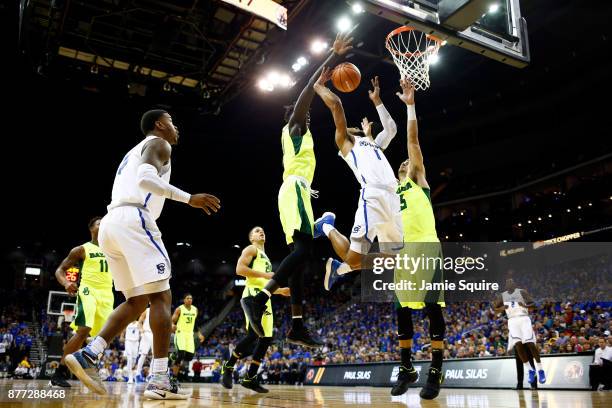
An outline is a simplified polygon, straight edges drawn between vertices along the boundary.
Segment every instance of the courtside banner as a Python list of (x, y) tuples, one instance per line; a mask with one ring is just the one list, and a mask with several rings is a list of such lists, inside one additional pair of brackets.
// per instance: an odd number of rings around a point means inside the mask
[[(443, 387), (454, 388), (514, 388), (516, 384), (516, 366), (515, 359), (511, 357), (484, 359), (466, 359), (448, 360), (444, 362), (443, 370), (445, 377)], [(321, 366), (309, 366), (304, 384), (309, 385), (354, 386), (373, 386), (390, 387), (396, 382), (399, 371), (399, 363), (344, 364)], [(542, 357), (542, 363), (546, 372), (547, 384), (537, 384), (540, 389), (590, 389), (588, 370), (593, 358), (593, 354), (567, 354), (562, 355)], [(419, 374), (419, 378), (414, 387), (422, 387), (426, 380), (429, 361), (419, 361), (414, 363), (415, 368)], [(524, 387), (528, 389), (527, 373), (525, 373)]]
[(259, 16), (275, 24), (283, 29), (287, 30), (287, 9), (283, 6), (271, 0), (221, 0), (246, 11)]

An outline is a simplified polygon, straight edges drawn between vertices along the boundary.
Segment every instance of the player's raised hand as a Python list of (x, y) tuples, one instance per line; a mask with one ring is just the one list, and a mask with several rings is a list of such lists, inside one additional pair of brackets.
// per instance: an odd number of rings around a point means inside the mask
[(71, 296), (75, 296), (78, 291), (78, 286), (73, 282), (67, 282), (67, 283), (64, 287), (67, 293)]
[(212, 212), (216, 213), (220, 208), (220, 200), (216, 197), (212, 195), (203, 193), (192, 195), (188, 203), (193, 207), (203, 209), (209, 216)]
[(372, 90), (368, 90), (368, 94), (371, 101), (376, 105), (378, 105), (382, 103), (381, 99), (380, 98), (380, 93), (379, 80), (378, 76), (375, 76), (375, 78), (371, 80), (371, 83), (373, 88)]
[(400, 85), (402, 89), (402, 93), (397, 92), (396, 94), (402, 101), (408, 105), (413, 105), (415, 102), (415, 89), (412, 83), (409, 79), (401, 78), (400, 81)]
[(353, 48), (351, 44), (353, 40), (353, 37), (348, 37), (350, 33), (338, 33), (335, 40), (333, 46), (333, 52), (339, 55), (343, 55), (349, 50)]
[(325, 66), (322, 70), (320, 75), (315, 85), (324, 86), (331, 79), (332, 73), (333, 72), (329, 67)]

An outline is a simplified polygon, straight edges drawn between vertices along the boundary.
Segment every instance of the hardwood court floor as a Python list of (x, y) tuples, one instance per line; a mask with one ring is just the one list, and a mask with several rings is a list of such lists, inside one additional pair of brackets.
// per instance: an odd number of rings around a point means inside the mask
[[(19, 398), (15, 398), (16, 390), (51, 390), (46, 380), (0, 380), (0, 407), (17, 407), (32, 406), (50, 408), (58, 407), (67, 408), (119, 408), (214, 407), (219, 408), (232, 407), (297, 408), (306, 407), (310, 408), (327, 407), (333, 408), (359, 405), (379, 408), (388, 407), (429, 407), (526, 408), (597, 408), (612, 407), (612, 391), (593, 392), (587, 391), (533, 391), (456, 389), (443, 389), (437, 400), (427, 401), (421, 400), (418, 395), (419, 388), (411, 388), (408, 393), (400, 397), (390, 397), (389, 389), (373, 387), (325, 387), (269, 386), (270, 394), (256, 394), (236, 384), (232, 390), (225, 390), (218, 384), (195, 384), (187, 383), (183, 385), (193, 390), (192, 398), (186, 401), (164, 401), (142, 400), (143, 385), (129, 386), (124, 383), (106, 383), (108, 392), (107, 396), (97, 396), (89, 392), (76, 381), (72, 381), (73, 387), (67, 390), (64, 398)], [(13, 399), (9, 398), (9, 390), (13, 390)]]

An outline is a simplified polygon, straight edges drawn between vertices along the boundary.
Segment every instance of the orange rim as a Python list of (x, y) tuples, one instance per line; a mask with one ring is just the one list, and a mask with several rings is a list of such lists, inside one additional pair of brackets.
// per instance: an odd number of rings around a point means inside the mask
[[(426, 53), (421, 51), (409, 52), (402, 53), (394, 49), (389, 45), (392, 37), (404, 32), (413, 31), (419, 31), (415, 27), (409, 26), (400, 26), (389, 33), (386, 38), (386, 47), (392, 54), (404, 56), (420, 56)], [(441, 39), (433, 35), (425, 34), (426, 38), (435, 42), (436, 44), (436, 48), (439, 48), (442, 42)]]

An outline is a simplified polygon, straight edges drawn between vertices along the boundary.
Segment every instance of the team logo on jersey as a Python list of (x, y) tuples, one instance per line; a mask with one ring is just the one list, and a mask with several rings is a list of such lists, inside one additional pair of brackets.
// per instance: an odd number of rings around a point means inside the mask
[(362, 226), (358, 225), (354, 227), (352, 232), (354, 233), (358, 233), (360, 231), (361, 227)]
[(85, 295), (89, 295), (89, 291), (88, 287), (85, 287), (83, 290), (83, 294)]
[(165, 266), (166, 267), (164, 263), (159, 263), (161, 264), (157, 264), (156, 267), (159, 275), (160, 274), (164, 274), (165, 270)]

